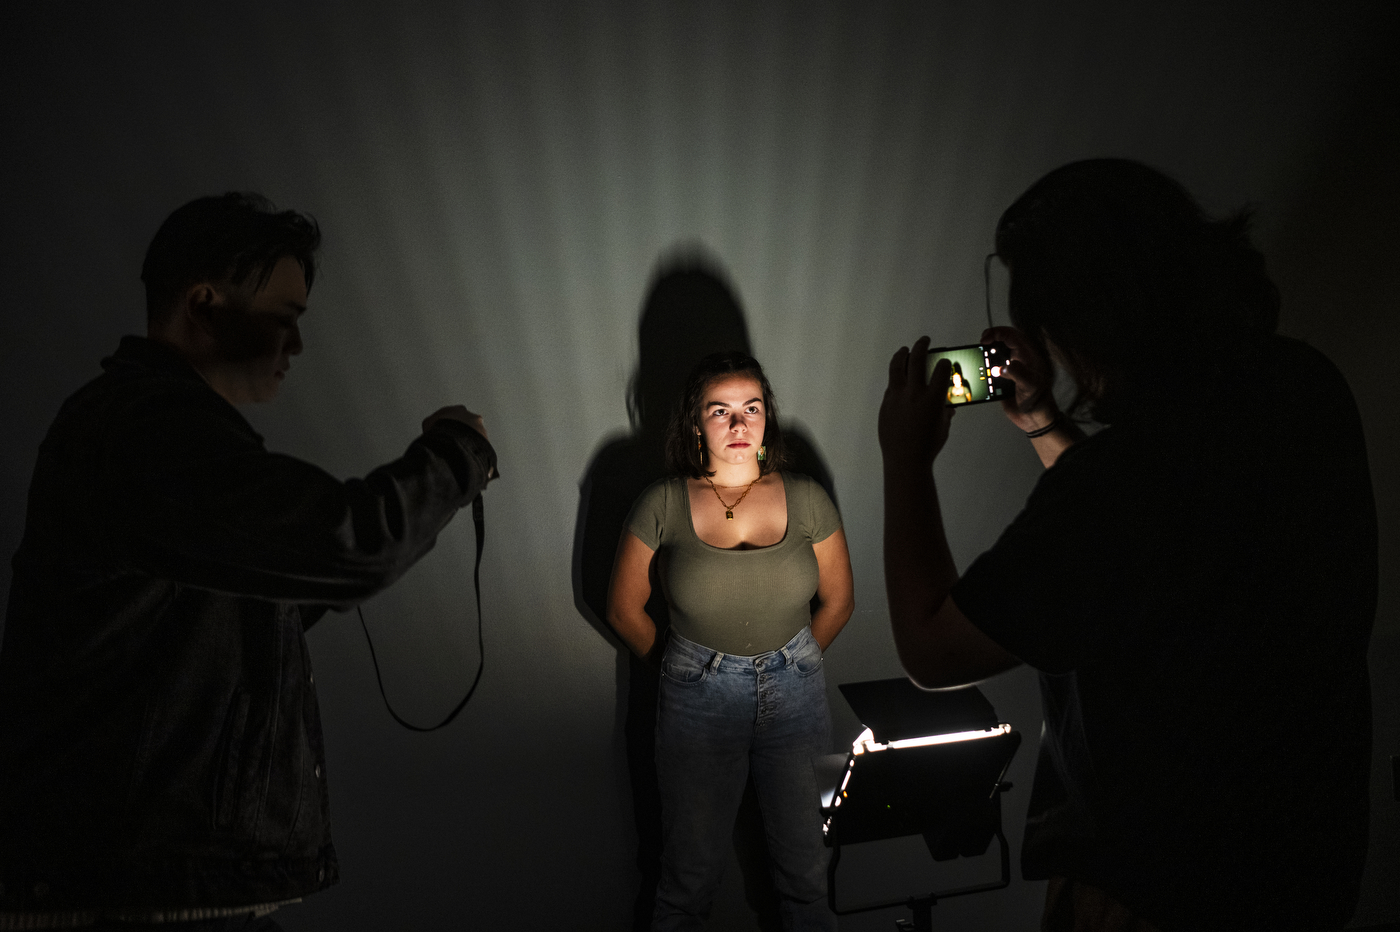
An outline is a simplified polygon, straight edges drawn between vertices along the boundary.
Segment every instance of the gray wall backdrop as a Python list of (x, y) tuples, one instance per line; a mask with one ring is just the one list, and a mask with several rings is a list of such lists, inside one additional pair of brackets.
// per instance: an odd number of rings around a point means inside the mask
[[(289, 930), (626, 928), (636, 880), (632, 815), (620, 727), (626, 670), (620, 648), (578, 609), (571, 570), (582, 479), (596, 453), (630, 431), (625, 395), (638, 361), (638, 318), (654, 274), (676, 249), (704, 252), (730, 281), (789, 420), (803, 429), (832, 473), (852, 548), (859, 608), (827, 660), (840, 745), (859, 729), (833, 684), (898, 674), (881, 584), (876, 414), (888, 354), (919, 335), (970, 343), (982, 328), (981, 262), (1000, 211), (1039, 175), (1071, 159), (1100, 155), (1134, 156), (1175, 174), (1214, 211), (1259, 204), (1257, 235), (1285, 297), (1283, 330), (1323, 348), (1346, 372), (1365, 418), (1382, 525), (1382, 567), (1396, 565), (1398, 452), (1394, 392), (1400, 144), (1394, 3), (993, 3), (585, 3), (7, 4), (0, 27), (4, 210), (0, 220), (0, 554), (18, 546), (35, 449), (60, 403), (144, 317), (138, 271), (148, 239), (170, 209), (197, 195), (249, 188), (318, 216), (326, 232), (324, 263), (304, 325), (306, 347), (276, 403), (249, 412), (271, 446), (352, 476), (399, 454), (431, 409), (459, 401), (485, 414), (506, 477), (487, 492), (489, 542), (483, 567), (487, 670), (476, 701), (451, 729), (425, 737), (399, 730), (381, 709), (364, 640), (352, 619), (333, 615), (310, 633), (324, 713), (342, 885), (278, 915)], [(406, 716), (430, 720), (455, 702), (477, 660), (469, 601), (470, 525), (459, 520), (401, 584), (367, 604), (389, 691)], [(1019, 510), (1039, 468), (1029, 447), (994, 409), (964, 412), (938, 468), (953, 549), (965, 565)], [(1400, 748), (1400, 597), (1393, 572), (1385, 572), (1373, 657), (1378, 713), (1373, 850), (1359, 924), (1400, 920), (1400, 818), (1381, 769)], [(1032, 674), (1020, 670), (985, 686), (1001, 714), (1026, 734), (1006, 817), (1018, 846), (1040, 718)], [(1011, 889), (938, 906), (947, 929), (1033, 929), (1043, 886), (1016, 881)], [(932, 882), (916, 846), (851, 855), (851, 893), (900, 895)], [(738, 867), (730, 866), (713, 928), (756, 928)], [(850, 919), (843, 929), (888, 929), (894, 912)], [(1308, 424), (1280, 443), (1308, 443)]]

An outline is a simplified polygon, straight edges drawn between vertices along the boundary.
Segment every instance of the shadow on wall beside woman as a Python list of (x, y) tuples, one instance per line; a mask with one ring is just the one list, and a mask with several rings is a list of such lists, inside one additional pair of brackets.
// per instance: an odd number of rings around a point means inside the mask
[[(654, 738), (658, 672), (633, 655), (612, 633), (605, 620), (608, 586), (619, 539), (632, 504), (650, 484), (668, 475), (663, 451), (666, 429), (690, 371), (700, 359), (712, 353), (734, 349), (752, 355), (745, 318), (737, 296), (718, 264), (699, 249), (673, 250), (658, 263), (639, 320), (639, 361), (626, 397), (631, 431), (603, 438), (583, 476), (575, 530), (572, 575), (575, 604), (581, 614), (617, 649), (617, 727), (623, 737), (638, 844), (637, 864), (642, 880), (634, 908), (634, 929), (649, 929), (661, 849), (660, 800), (654, 764)], [(764, 929), (781, 927), (756, 796), (750, 783), (735, 824), (735, 850), (742, 871), (746, 899)], [(815, 479), (835, 499), (830, 473), (808, 437), (784, 423), (784, 432), (795, 470)], [(662, 638), (670, 622), (665, 599), (656, 587), (646, 607)]]

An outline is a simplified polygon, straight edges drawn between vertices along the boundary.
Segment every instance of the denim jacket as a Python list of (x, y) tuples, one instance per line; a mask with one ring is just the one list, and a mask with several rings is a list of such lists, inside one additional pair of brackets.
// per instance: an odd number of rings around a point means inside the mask
[(313, 465), (268, 451), (246, 420), (173, 351), (149, 340), (126, 336), (101, 375), (67, 399), (40, 448), (29, 495), (25, 534), (16, 556), (0, 659), (0, 911), (252, 905), (301, 897), (336, 883), (338, 870), (330, 835), (322, 732), (304, 631), (330, 607), (349, 607), (387, 586), (427, 552), (446, 523), (484, 487), (496, 460), (489, 442), (463, 424), (443, 420), (410, 444), (404, 456), (359, 479), (339, 481)]

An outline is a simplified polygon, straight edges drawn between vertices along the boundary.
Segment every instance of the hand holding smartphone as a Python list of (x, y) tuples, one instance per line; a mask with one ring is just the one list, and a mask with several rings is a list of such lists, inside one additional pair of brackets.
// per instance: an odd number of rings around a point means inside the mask
[(951, 347), (930, 348), (928, 352), (926, 377), (931, 377), (937, 362), (946, 358), (951, 362), (947, 388), (947, 404), (959, 406), (1000, 400), (1014, 392), (1014, 384), (1004, 377), (1005, 368), (1011, 360), (1009, 348), (1002, 342)]

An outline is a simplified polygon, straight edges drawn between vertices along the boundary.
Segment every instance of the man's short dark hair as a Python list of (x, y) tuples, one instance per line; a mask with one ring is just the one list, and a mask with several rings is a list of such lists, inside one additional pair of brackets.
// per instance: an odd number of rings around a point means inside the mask
[(759, 363), (746, 353), (734, 351), (709, 354), (698, 362), (687, 378), (683, 395), (667, 432), (665, 449), (668, 467), (676, 474), (697, 479), (715, 474), (708, 467), (708, 457), (696, 437), (703, 438), (701, 407), (705, 390), (714, 380), (734, 375), (748, 376), (759, 382), (766, 420), (765, 434), (761, 443), (766, 449), (764, 457), (760, 462), (760, 477), (788, 466), (788, 455), (778, 419), (777, 405), (770, 385)]
[(1179, 399), (1188, 385), (1228, 381), (1233, 356), (1251, 337), (1274, 332), (1278, 322), (1279, 294), (1266, 272), (1263, 255), (1249, 242), (1250, 211), (1244, 210), (1223, 219), (1210, 218), (1181, 184), (1147, 165), (1124, 159), (1095, 159), (1063, 165), (1037, 182), (1003, 213), (996, 235), (997, 254), (1011, 269), (1010, 315), (1013, 323), (1044, 350), (1047, 337), (1058, 348), (1079, 390), (1071, 410), (1085, 408), (1101, 423)]
[(233, 192), (196, 199), (175, 210), (162, 224), (148, 247), (141, 276), (146, 288), (148, 322), (163, 321), (189, 287), (204, 281), (240, 287), (251, 281), (255, 291), (264, 286), (280, 258), (292, 256), (301, 264), (309, 291), (315, 276), (315, 254), (322, 238), (315, 218), (292, 210), (278, 211), (267, 198), (252, 192)]

